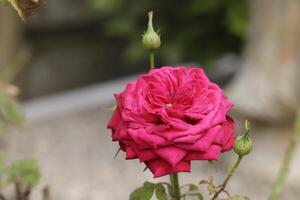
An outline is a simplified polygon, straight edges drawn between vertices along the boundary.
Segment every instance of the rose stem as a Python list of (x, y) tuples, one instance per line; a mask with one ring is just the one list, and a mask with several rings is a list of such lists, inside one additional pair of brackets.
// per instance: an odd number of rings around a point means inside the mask
[(234, 173), (236, 169), (237, 169), (240, 164), (242, 160), (243, 156), (238, 156), (238, 160), (237, 158), (235, 165), (231, 168), (223, 182), (219, 190), (215, 192), (215, 193), (212, 199), (210, 200), (214, 200), (218, 198), (216, 197), (218, 197), (220, 193), (224, 191), (230, 179)]
[(155, 67), (155, 59), (154, 50), (150, 50), (149, 52), (150, 64), (150, 69), (154, 69)]
[(278, 174), (275, 182), (272, 188), (272, 191), (269, 197), (269, 200), (278, 200), (283, 189), (289, 170), (291, 162), (293, 158), (299, 137), (300, 137), (300, 110), (299, 108), (294, 125), (294, 128), (287, 148), (285, 153), (283, 161), (282, 166)]
[(178, 173), (175, 173), (170, 175), (170, 179), (173, 191), (172, 190), (172, 194), (171, 194), (174, 199), (175, 200), (180, 200), (181, 198), (180, 186), (179, 185)]

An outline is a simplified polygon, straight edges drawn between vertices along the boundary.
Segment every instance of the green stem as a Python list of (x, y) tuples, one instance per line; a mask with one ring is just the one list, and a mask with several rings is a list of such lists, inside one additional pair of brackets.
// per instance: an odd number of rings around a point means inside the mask
[(272, 188), (271, 195), (270, 193), (269, 200), (278, 200), (281, 194), (284, 187), (289, 170), (291, 162), (293, 158), (297, 144), (297, 142), (300, 136), (300, 109), (298, 112), (294, 126), (294, 129), (290, 138), (290, 140), (287, 148), (285, 153), (283, 161), (282, 166), (278, 174), (275, 182)]
[(223, 182), (223, 183), (218, 191), (216, 192), (215, 193), (212, 199), (210, 200), (214, 200), (217, 199), (217, 198), (221, 192), (222, 193), (224, 191), (230, 179), (234, 173), (236, 169), (237, 169), (240, 164), (242, 160), (243, 156), (239, 156), (235, 164), (230, 170)]
[(175, 173), (170, 175), (170, 179), (172, 187), (172, 194), (171, 194), (174, 200), (179, 200), (181, 199), (181, 195), (179, 183), (178, 175), (179, 174)]
[(154, 50), (150, 50), (149, 54), (150, 62), (150, 69), (154, 69), (155, 67), (155, 59)]

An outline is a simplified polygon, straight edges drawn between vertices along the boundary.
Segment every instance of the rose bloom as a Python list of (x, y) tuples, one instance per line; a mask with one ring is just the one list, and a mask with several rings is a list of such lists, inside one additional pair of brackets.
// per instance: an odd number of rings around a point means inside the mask
[(126, 154), (126, 159), (139, 159), (140, 162), (144, 162), (154, 175), (154, 177), (158, 177), (178, 172), (190, 172), (191, 164), (191, 160), (217, 160), (221, 152), (228, 151), (232, 148), (235, 137), (234, 131), (235, 125), (234, 121), (227, 115), (233, 104), (225, 97), (223, 91), (214, 83), (210, 82), (203, 70), (198, 68), (172, 67), (166, 66), (159, 69), (153, 69), (147, 74), (140, 75), (138, 80), (129, 83), (124, 91), (115, 95), (117, 106), (107, 127), (112, 130), (112, 140), (119, 142), (120, 147)]

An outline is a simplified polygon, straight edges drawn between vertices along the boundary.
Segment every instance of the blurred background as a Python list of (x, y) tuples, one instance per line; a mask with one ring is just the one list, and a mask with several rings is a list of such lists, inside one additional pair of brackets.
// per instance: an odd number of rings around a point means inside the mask
[[(300, 0), (216, 0), (212, 1), (198, 0), (182, 1), (176, 0), (154, 1), (104, 0), (44, 0), (28, 19), (26, 25), (21, 21), (13, 8), (0, 4), (0, 71), (13, 66), (18, 73), (13, 82), (21, 91), (19, 96), (26, 122), (20, 127), (10, 126), (1, 132), (0, 145), (7, 162), (30, 156), (38, 161), (42, 176), (40, 184), (33, 192), (32, 199), (41, 199), (42, 188), (49, 187), (51, 199), (60, 200), (95, 200), (104, 199), (115, 200), (128, 199), (128, 194), (145, 180), (152, 180), (149, 172), (142, 172), (144, 168), (135, 161), (124, 161), (122, 153), (115, 161), (114, 156), (118, 148), (110, 139), (110, 133), (106, 128), (106, 124), (111, 114), (110, 108), (113, 104), (113, 94), (122, 90), (128, 81), (133, 79), (140, 73), (148, 71), (148, 55), (141, 43), (141, 36), (146, 28), (148, 10), (154, 10), (154, 27), (160, 30), (162, 45), (156, 54), (157, 65), (190, 65), (203, 67), (213, 81), (221, 85), (235, 105), (233, 114), (239, 123), (238, 133), (243, 127), (243, 119), (249, 119), (254, 123), (252, 132), (255, 143), (254, 151), (241, 166), (229, 187), (233, 194), (242, 193), (255, 200), (267, 198), (290, 133), (294, 115), (300, 103), (300, 23)], [(213, 168), (207, 163), (195, 162), (193, 166), (193, 175), (181, 174), (183, 182), (197, 182), (212, 173), (220, 182), (226, 171), (226, 165), (231, 162), (233, 156), (228, 154)], [(300, 153), (293, 164), (283, 199), (294, 200), (299, 199), (300, 174), (296, 172), (300, 165)]]

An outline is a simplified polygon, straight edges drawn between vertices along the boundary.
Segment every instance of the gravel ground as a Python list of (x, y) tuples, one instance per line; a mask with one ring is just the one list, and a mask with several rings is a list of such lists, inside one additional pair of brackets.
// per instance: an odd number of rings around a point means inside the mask
[[(42, 174), (42, 180), (39, 186), (33, 193), (33, 200), (41, 200), (41, 189), (48, 185), (51, 191), (52, 200), (126, 200), (132, 190), (142, 184), (145, 180), (152, 181), (165, 181), (167, 177), (153, 180), (149, 171), (143, 172), (144, 166), (136, 161), (125, 161), (123, 152), (114, 161), (114, 156), (118, 148), (116, 143), (111, 142), (110, 133), (106, 128), (106, 123), (110, 115), (109, 111), (104, 107), (96, 109), (86, 109), (69, 112), (48, 118), (32, 121), (20, 128), (11, 128), (1, 139), (2, 146), (8, 161), (19, 159), (25, 157), (30, 157), (38, 159)], [(230, 183), (228, 189), (233, 194), (241, 193), (247, 195), (253, 200), (262, 200), (266, 199), (279, 164), (288, 138), (289, 128), (272, 128), (254, 125), (253, 135), (255, 147), (253, 153), (246, 158)], [(217, 164), (212, 165), (203, 161), (193, 162), (193, 174), (184, 173), (180, 174), (182, 184), (192, 182), (196, 183), (210, 175), (215, 177), (216, 182), (220, 182), (226, 170), (226, 165), (232, 162), (233, 154), (227, 152)], [(288, 200), (298, 200), (300, 195), (299, 187), (300, 179), (299, 169), (300, 165), (300, 154), (299, 149), (296, 160), (293, 164), (286, 189), (282, 198)]]

